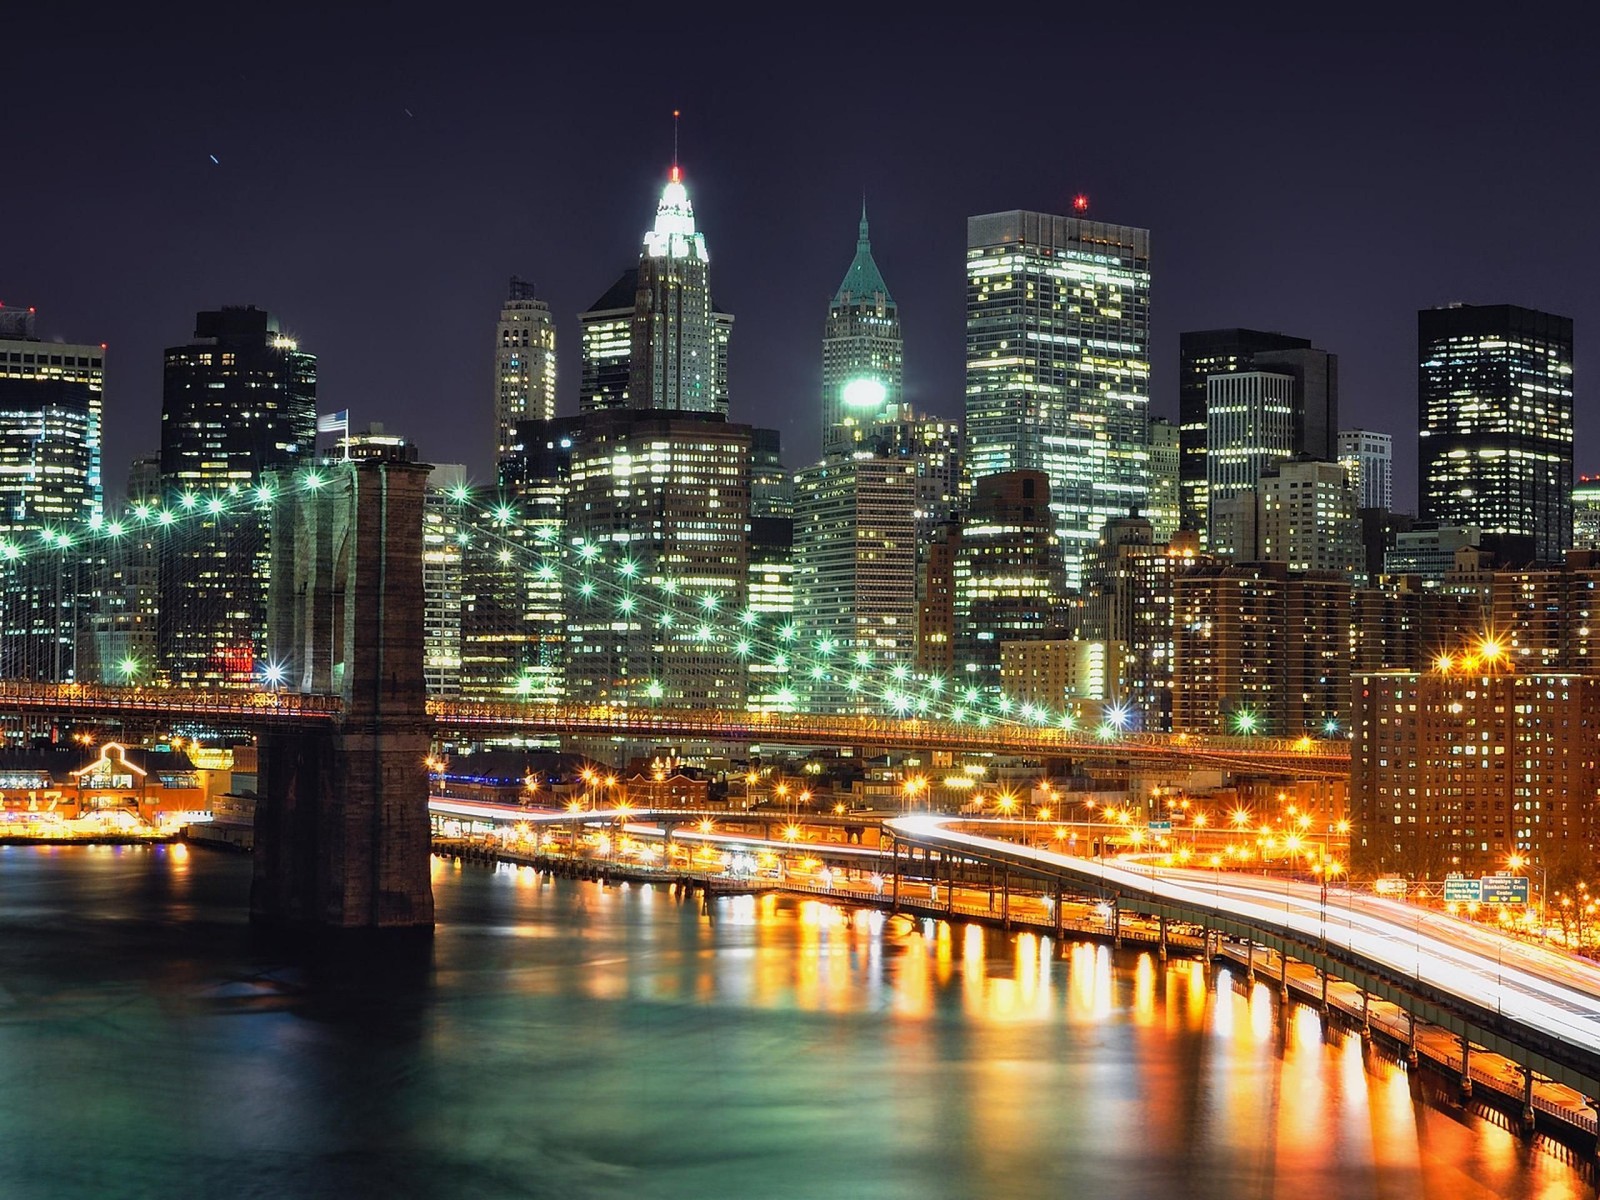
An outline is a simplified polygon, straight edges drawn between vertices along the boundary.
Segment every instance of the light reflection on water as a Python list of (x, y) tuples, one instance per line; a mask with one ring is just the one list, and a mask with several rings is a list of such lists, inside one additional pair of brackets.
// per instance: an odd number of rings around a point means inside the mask
[(249, 861), (207, 853), (10, 850), (0, 854), (0, 1198), (136, 1195), (755, 1197), (1290, 1196), (1566, 1197), (1588, 1194), (1575, 1170), (1489, 1121), (1422, 1103), (1416, 1080), (1300, 1007), (1281, 1010), (1273, 986), (1199, 964), (1026, 933), (1016, 935), (764, 895), (700, 903), (652, 885), (610, 887), (544, 877), (524, 867), (433, 866), (441, 928), (420, 953), (286, 950), (251, 936), (242, 919)]

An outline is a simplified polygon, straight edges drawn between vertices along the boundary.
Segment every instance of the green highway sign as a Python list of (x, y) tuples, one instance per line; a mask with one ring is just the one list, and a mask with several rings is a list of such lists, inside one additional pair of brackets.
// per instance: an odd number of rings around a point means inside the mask
[(1444, 900), (1448, 903), (1474, 903), (1481, 902), (1483, 898), (1483, 880), (1454, 877), (1444, 880)]
[(1500, 874), (1485, 876), (1481, 878), (1482, 899), (1484, 903), (1495, 904), (1528, 904), (1530, 899), (1530, 884), (1528, 878)]

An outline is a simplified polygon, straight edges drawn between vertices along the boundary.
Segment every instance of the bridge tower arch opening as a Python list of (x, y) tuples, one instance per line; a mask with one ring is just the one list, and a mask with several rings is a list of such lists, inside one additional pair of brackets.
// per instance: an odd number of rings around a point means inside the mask
[(286, 689), (340, 697), (343, 715), (333, 729), (268, 732), (261, 737), (251, 918), (265, 924), (348, 929), (431, 929), (433, 924), (426, 766), (433, 725), (426, 708), (422, 571), (423, 506), (430, 467), (399, 455), (331, 465), (317, 475), (287, 473), (269, 482), (281, 498), (273, 508), (267, 630), (268, 665)]

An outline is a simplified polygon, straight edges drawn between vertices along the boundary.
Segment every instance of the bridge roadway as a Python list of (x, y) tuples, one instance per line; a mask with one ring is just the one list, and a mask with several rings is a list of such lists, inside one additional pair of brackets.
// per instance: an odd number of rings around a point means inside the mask
[(966, 831), (955, 817), (907, 816), (885, 822), (896, 844), (999, 867), (1012, 879), (1105, 893), (1120, 912), (1138, 913), (1194, 925), (1271, 948), (1398, 1005), (1421, 1020), (1446, 1028), (1468, 1043), (1489, 1049), (1590, 1097), (1600, 1096), (1600, 967), (1508, 939), (1464, 922), (1395, 901), (1282, 881), (1235, 874), (1170, 871), (1113, 861), (1093, 860), (1010, 843)]
[[(1168, 770), (1185, 766), (1301, 778), (1344, 778), (1349, 774), (1350, 754), (1347, 741), (1123, 732), (1111, 736), (1044, 725), (977, 723), (925, 718), (640, 708), (430, 699), (427, 707), (440, 733), (623, 736), (645, 739), (688, 738), (727, 742), (814, 746), (854, 746), (908, 751), (1007, 754), (1033, 758), (1066, 758), (1095, 763)], [(0, 681), (0, 713), (229, 722), (245, 727), (324, 727), (338, 723), (343, 710), (339, 697), (278, 690), (187, 689), (157, 686), (116, 686)]]

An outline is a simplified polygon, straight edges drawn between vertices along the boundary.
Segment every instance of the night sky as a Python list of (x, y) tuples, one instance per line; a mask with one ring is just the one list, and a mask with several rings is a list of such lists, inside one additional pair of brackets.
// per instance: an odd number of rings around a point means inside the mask
[(782, 428), (791, 467), (816, 453), (821, 328), (827, 301), (849, 264), (864, 189), (879, 263), (903, 313), (909, 398), (931, 413), (959, 414), (963, 387), (964, 217), (1013, 207), (1065, 212), (1075, 191), (1089, 193), (1094, 217), (1153, 229), (1153, 411), (1175, 416), (1177, 335), (1183, 329), (1242, 324), (1306, 335), (1342, 357), (1342, 420), (1397, 434), (1396, 507), (1415, 507), (1415, 309), (1448, 301), (1519, 303), (1573, 316), (1577, 326), (1578, 471), (1600, 470), (1586, 353), (1600, 321), (1600, 168), (1592, 137), (1600, 90), (1586, 38), (1543, 25), (1537, 38), (1512, 29), (1531, 6), (1483, 22), (1454, 7), (1396, 29), (1367, 23), (1222, 20), (1166, 28), (1139, 15), (1099, 27), (1062, 7), (1026, 6), (968, 25), (871, 21), (819, 7), (788, 25), (733, 18), (702, 6), (593, 6), (581, 17), (539, 4), (363, 5), (365, 17), (319, 15), (314, 8), (129, 5), (121, 15), (40, 3), (0, 17), (8, 150), (0, 179), (0, 302), (37, 306), (43, 338), (108, 344), (106, 480), (119, 493), (129, 458), (158, 448), (162, 348), (189, 340), (196, 309), (249, 302), (271, 309), (320, 361), (320, 405), (409, 434), (431, 462), (465, 461), (481, 479), (490, 472), (493, 325), (511, 273), (534, 280), (558, 319), (561, 412), (576, 408), (577, 315), (635, 261), (671, 156), (671, 109), (683, 109), (682, 160), (721, 306), (737, 316), (731, 355), (733, 418)]

